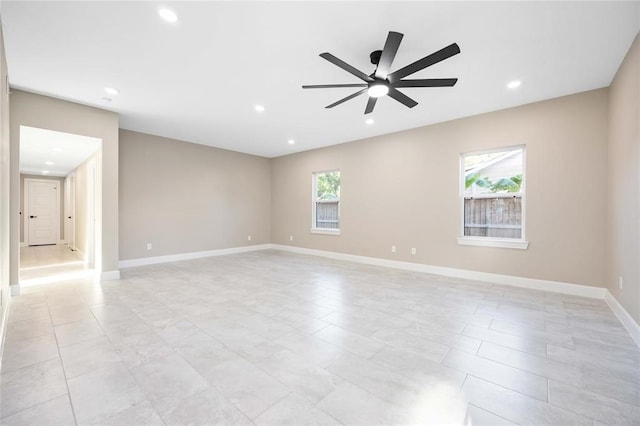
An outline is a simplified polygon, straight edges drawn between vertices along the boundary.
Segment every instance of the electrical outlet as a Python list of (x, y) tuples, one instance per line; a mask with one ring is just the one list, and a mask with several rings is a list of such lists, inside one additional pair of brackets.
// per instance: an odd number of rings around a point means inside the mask
[(247, 240), (250, 241), (251, 241), (252, 237), (251, 235), (248, 235)]
[(396, 252), (396, 247), (397, 246), (393, 245), (391, 247), (391, 252), (394, 253)]
[(152, 243), (147, 243), (146, 247), (148, 251), (151, 250), (152, 250)]
[(290, 235), (289, 238), (290, 241), (294, 241), (294, 239), (293, 235)]
[(623, 277), (621, 276), (619, 276), (619, 289), (623, 289)]
[(417, 251), (416, 248), (411, 248), (411, 253), (412, 255), (416, 255)]

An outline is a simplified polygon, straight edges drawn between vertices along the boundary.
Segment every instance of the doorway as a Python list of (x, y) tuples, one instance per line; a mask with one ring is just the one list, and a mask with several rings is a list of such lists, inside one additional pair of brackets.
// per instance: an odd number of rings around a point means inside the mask
[(20, 126), (20, 159), (22, 214), (21, 244), (19, 260), (19, 281), (21, 287), (48, 283), (72, 278), (93, 276), (96, 262), (95, 232), (98, 201), (97, 184), (100, 180), (98, 164), (101, 158), (102, 143), (101, 139), (24, 126)]

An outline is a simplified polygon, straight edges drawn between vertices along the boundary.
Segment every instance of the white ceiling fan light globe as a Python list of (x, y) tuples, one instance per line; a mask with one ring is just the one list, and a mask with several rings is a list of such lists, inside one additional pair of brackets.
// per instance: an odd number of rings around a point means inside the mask
[(368, 91), (368, 95), (372, 97), (377, 98), (387, 95), (389, 91), (389, 87), (385, 84), (381, 83), (377, 83), (369, 86)]

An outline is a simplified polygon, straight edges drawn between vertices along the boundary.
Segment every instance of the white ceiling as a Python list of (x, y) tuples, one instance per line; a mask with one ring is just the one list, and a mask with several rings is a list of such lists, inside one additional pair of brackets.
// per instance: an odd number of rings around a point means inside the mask
[(101, 148), (101, 139), (20, 125), (20, 172), (26, 174), (32, 174), (54, 176), (66, 176)]
[[(269, 157), (326, 146), (608, 86), (640, 27), (640, 2), (295, 2), (58, 2), (2, 1), (1, 8), (11, 86), (120, 112), (120, 127)], [(382, 48), (387, 34), (391, 30), (405, 34), (392, 71), (457, 41), (462, 53), (413, 75), (412, 78), (460, 78), (455, 88), (414, 88), (400, 89), (420, 103), (412, 110), (387, 97), (379, 100), (373, 115), (374, 125), (365, 125), (365, 95), (331, 109), (323, 108), (358, 89), (301, 90), (302, 84), (355, 83), (359, 80), (318, 56), (325, 50), (367, 73), (373, 72), (368, 53)], [(176, 25), (160, 20), (157, 9), (168, 4), (180, 17)], [(106, 85), (121, 90), (107, 106), (101, 100)], [(507, 90), (505, 84), (515, 78), (523, 81), (518, 90)], [(267, 110), (257, 114), (253, 105), (262, 104)]]

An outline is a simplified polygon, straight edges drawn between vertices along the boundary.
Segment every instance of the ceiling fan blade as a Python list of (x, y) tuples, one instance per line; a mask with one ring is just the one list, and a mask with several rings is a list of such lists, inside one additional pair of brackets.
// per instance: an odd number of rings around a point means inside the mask
[(454, 86), (457, 82), (457, 78), (445, 78), (441, 79), (423, 79), (401, 80), (397, 81), (393, 83), (393, 87), (399, 88), (400, 87), (450, 87)]
[(389, 91), (388, 95), (399, 102), (410, 108), (412, 108), (418, 104), (418, 103), (409, 97), (399, 91), (393, 87), (389, 87)]
[(337, 84), (315, 85), (303, 85), (302, 87), (303, 89), (328, 88), (338, 88), (359, 87), (367, 87), (368, 85), (364, 83), (356, 83), (352, 84)]
[(403, 34), (396, 32), (389, 32), (385, 45), (381, 54), (379, 62), (374, 76), (379, 79), (386, 79), (390, 71), (391, 66), (396, 55), (401, 41), (403, 37)]
[(367, 91), (367, 88), (365, 88), (361, 90), (341, 99), (338, 101), (325, 107), (326, 108), (332, 108), (340, 104), (356, 97), (362, 94)]
[(368, 82), (373, 81), (373, 79), (361, 71), (343, 61), (331, 54), (327, 52), (319, 54), (320, 56), (330, 62), (364, 81)]
[(374, 109), (378, 98), (370, 96), (367, 103), (365, 111), (365, 114), (369, 114), (369, 113), (373, 112)]
[(398, 70), (388, 75), (388, 80), (392, 83), (396, 82), (404, 77), (414, 73), (460, 53), (460, 47), (455, 43), (450, 45), (421, 59)]

